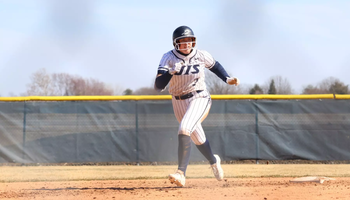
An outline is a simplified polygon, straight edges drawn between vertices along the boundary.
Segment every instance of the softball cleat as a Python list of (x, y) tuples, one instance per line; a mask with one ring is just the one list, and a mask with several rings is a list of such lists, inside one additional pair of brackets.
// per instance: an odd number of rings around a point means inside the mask
[(178, 187), (182, 187), (185, 186), (185, 178), (184, 174), (181, 170), (177, 170), (174, 174), (170, 174), (169, 177), (168, 177), (172, 185), (174, 182)]
[(224, 176), (224, 174), (223, 170), (221, 166), (221, 160), (219, 156), (215, 154), (214, 153), (214, 157), (216, 158), (216, 163), (212, 164), (211, 167), (214, 174), (214, 175), (218, 181), (219, 181), (223, 180)]

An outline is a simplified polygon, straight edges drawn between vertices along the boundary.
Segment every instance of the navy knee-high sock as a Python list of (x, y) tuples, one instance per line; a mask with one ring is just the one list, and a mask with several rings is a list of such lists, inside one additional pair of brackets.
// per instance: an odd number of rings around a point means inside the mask
[(209, 162), (211, 165), (215, 163), (216, 163), (216, 159), (213, 154), (208, 140), (206, 140), (206, 142), (201, 145), (196, 145), (198, 149), (205, 157)]
[(179, 134), (178, 137), (179, 142), (178, 145), (178, 169), (184, 172), (185, 175), (186, 171), (186, 170), (189, 163), (191, 148), (191, 140), (190, 136)]

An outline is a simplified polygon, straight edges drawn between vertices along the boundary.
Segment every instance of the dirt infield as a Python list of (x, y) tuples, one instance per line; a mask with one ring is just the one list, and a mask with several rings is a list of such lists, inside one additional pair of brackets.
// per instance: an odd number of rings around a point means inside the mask
[(350, 199), (350, 178), (336, 178), (336, 180), (324, 182), (323, 184), (317, 183), (289, 183), (290, 178), (230, 178), (220, 182), (213, 179), (188, 179), (186, 187), (182, 188), (175, 187), (166, 180), (155, 179), (153, 180), (127, 180), (105, 181), (83, 181), (61, 182), (0, 183), (1, 192), (0, 199), (36, 200), (40, 199), (57, 200), (74, 200), (79, 199), (90, 200), (99, 199), (103, 200), (107, 199), (116, 200), (143, 199), (162, 199), (166, 200), (177, 199), (217, 199), (260, 200), (270, 200), (291, 199), (296, 200), (315, 199), (319, 200), (342, 199)]
[[(200, 200), (213, 199), (217, 200), (224, 199), (251, 200), (282, 200), (286, 199), (299, 200), (309, 200), (350, 199), (350, 165), (340, 165), (223, 165), (226, 177), (224, 181), (216, 181), (207, 165), (190, 165), (188, 171), (188, 177), (186, 181), (186, 187), (178, 188), (167, 180), (166, 175), (173, 172), (176, 166), (42, 166), (20, 167), (0, 167), (0, 199), (39, 200), (90, 200), (98, 199), (103, 200), (107, 199), (114, 200), (145, 199), (163, 199), (167, 200), (174, 199), (196, 199)], [(315, 182), (295, 183), (289, 181), (295, 178), (303, 176), (326, 176), (336, 179), (319, 183)]]

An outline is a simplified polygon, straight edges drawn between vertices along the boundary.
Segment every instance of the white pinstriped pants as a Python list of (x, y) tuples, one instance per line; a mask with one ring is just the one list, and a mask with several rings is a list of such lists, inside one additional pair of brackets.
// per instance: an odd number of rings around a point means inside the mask
[(210, 110), (212, 103), (209, 93), (205, 90), (196, 94), (192, 97), (184, 100), (176, 100), (174, 96), (172, 98), (173, 109), (176, 117), (180, 125), (179, 124), (178, 134), (182, 134), (191, 136), (192, 141), (197, 145), (201, 145), (206, 141), (206, 137), (203, 129), (201, 123), (207, 116)]

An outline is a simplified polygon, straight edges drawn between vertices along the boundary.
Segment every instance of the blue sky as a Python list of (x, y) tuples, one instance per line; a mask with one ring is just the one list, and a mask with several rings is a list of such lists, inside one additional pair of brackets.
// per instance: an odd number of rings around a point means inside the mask
[(50, 73), (67, 73), (100, 80), (114, 87), (136, 90), (142, 87), (152, 87), (159, 62), (163, 54), (173, 48), (171, 39), (173, 30), (182, 25), (188, 25), (193, 29), (197, 38), (197, 48), (206, 50), (225, 67), (229, 74), (238, 77), (243, 85), (264, 84), (271, 76), (281, 76), (290, 82), (295, 93), (300, 93), (303, 87), (309, 84), (315, 85), (324, 79), (332, 76), (339, 79), (346, 84), (350, 84), (349, 78), (350, 68), (350, 1), (330, 0), (279, 1), (275, 0), (212, 0), (176, 1), (176, 5), (170, 1), (153, 0), (149, 1), (77, 0), (0, 0), (0, 96), (18, 95), (26, 91), (26, 86), (30, 81), (30, 76), (43, 67)]

